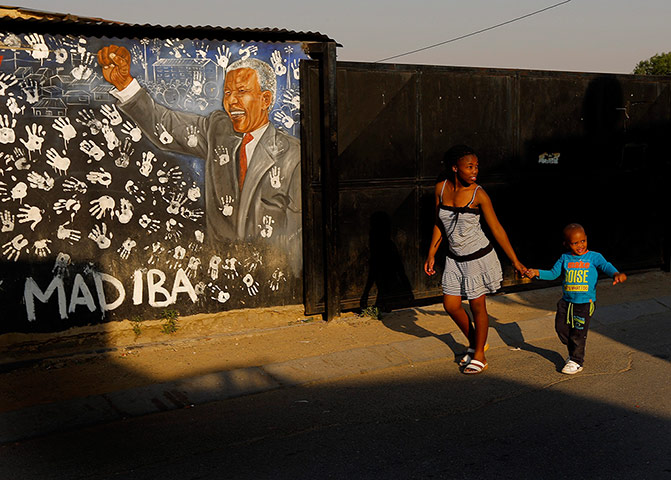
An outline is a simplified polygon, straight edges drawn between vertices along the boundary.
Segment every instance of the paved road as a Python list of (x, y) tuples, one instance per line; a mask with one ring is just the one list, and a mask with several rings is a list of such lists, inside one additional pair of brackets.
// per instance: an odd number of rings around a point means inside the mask
[(665, 311), (590, 332), (585, 372), (569, 378), (557, 371), (563, 363), (563, 349), (554, 337), (527, 343), (519, 351), (503, 346), (489, 353), (490, 369), (483, 375), (472, 377), (461, 375), (452, 360), (444, 359), (396, 367), (206, 404), (8, 444), (0, 446), (0, 479), (202, 479), (403, 478), (510, 478), (671, 479), (671, 313)]

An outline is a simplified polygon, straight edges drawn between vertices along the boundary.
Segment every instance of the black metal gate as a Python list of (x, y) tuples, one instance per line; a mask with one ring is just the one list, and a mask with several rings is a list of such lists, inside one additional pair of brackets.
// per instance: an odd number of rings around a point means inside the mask
[[(327, 297), (339, 308), (354, 308), (372, 303), (393, 307), (440, 294), (439, 275), (429, 278), (422, 271), (433, 224), (433, 190), (443, 154), (453, 144), (466, 143), (477, 150), (480, 160), (480, 179), (523, 264), (548, 269), (563, 250), (560, 234), (565, 223), (578, 222), (586, 227), (591, 246), (623, 270), (661, 266), (668, 232), (663, 215), (669, 194), (662, 187), (669, 172), (668, 137), (671, 115), (671, 79), (661, 77), (449, 67), (337, 63), (337, 139), (320, 125), (325, 105), (318, 63), (307, 63), (303, 85), (305, 229), (305, 303), (307, 312), (333, 314), (334, 307), (325, 308)], [(337, 140), (337, 159), (331, 159), (329, 179), (324, 176), (324, 140), (331, 145)], [(519, 284), (505, 255), (498, 251), (504, 270), (504, 285)]]

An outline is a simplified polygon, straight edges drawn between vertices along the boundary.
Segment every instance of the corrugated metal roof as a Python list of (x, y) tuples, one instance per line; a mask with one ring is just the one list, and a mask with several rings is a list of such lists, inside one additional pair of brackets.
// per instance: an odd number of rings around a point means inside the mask
[(166, 26), (146, 24), (132, 24), (98, 18), (80, 17), (75, 15), (45, 12), (10, 6), (0, 6), (0, 30), (18, 33), (32, 32), (36, 33), (77, 34), (96, 37), (106, 36), (111, 37), (137, 37), (210, 39), (236, 41), (262, 41), (275, 42), (290, 41), (313, 42), (336, 42), (329, 37), (317, 32), (299, 32), (275, 28), (263, 28), (259, 29), (204, 26)]

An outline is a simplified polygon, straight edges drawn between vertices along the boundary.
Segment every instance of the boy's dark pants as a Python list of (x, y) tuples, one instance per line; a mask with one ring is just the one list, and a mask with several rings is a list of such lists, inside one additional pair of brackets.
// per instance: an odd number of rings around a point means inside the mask
[(595, 308), (593, 303), (585, 303), (579, 304), (571, 303), (561, 298), (557, 305), (557, 311), (555, 321), (555, 328), (560, 340), (568, 347), (569, 359), (583, 366), (585, 351), (585, 346), (590, 320)]

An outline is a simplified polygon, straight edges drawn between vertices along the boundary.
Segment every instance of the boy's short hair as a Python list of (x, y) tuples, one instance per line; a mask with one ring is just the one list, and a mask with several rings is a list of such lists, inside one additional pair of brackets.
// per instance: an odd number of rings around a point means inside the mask
[(564, 239), (566, 239), (569, 233), (576, 230), (581, 230), (584, 234), (585, 230), (583, 226), (577, 223), (571, 223), (564, 227), (563, 231), (563, 235)]

